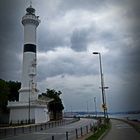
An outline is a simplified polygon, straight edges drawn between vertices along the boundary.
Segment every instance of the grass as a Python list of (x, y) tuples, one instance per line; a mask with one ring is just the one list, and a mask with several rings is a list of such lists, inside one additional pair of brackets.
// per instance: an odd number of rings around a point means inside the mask
[(98, 139), (105, 131), (111, 127), (111, 124), (109, 123), (107, 124), (102, 124), (98, 130), (97, 129), (96, 133), (93, 134), (93, 135), (86, 139), (87, 140), (98, 140)]

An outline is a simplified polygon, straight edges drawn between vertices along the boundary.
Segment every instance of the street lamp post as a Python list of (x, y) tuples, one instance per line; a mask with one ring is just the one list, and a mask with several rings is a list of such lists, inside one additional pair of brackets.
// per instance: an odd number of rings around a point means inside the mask
[(88, 101), (86, 102), (87, 104), (87, 114), (89, 117), (89, 108)]
[(29, 82), (29, 102), (28, 100), (29, 104), (29, 108), (28, 112), (29, 110), (28, 115), (28, 122), (30, 125), (30, 89), (31, 91), (30, 84), (30, 80)]
[(96, 97), (94, 97), (95, 110), (95, 116), (97, 119), (97, 110), (96, 101)]
[(105, 95), (105, 88), (106, 88), (108, 87), (104, 87), (104, 79), (103, 75), (102, 64), (101, 53), (99, 52), (93, 52), (94, 53), (92, 54), (99, 55), (100, 71), (101, 81), (101, 85), (102, 99), (102, 105), (104, 112), (104, 118), (106, 118), (107, 112), (106, 104)]

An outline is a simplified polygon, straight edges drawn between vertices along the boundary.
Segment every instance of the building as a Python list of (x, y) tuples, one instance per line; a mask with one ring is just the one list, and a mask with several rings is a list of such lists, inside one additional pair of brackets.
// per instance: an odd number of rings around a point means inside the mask
[(22, 73), (22, 77), (21, 88), (19, 91), (19, 101), (17, 102), (8, 102), (8, 106), (10, 109), (10, 117), (9, 122), (12, 123), (21, 123), (19, 122), (26, 123), (26, 122), (33, 123), (43, 123), (49, 121), (49, 117), (47, 108), (47, 104), (53, 99), (43, 100), (38, 99), (39, 90), (37, 88), (36, 76), (37, 72), (36, 73), (37, 60), (36, 55), (37, 51), (36, 46), (37, 48), (36, 39), (36, 31), (38, 26), (40, 22), (39, 18), (40, 17), (35, 15), (35, 9), (34, 9), (31, 4), (26, 10), (26, 14), (22, 17), (22, 24), (24, 27), (24, 41), (23, 56)]

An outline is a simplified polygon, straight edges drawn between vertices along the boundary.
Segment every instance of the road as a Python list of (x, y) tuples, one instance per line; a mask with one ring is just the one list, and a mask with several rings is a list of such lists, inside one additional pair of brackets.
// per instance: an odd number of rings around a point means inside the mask
[(75, 140), (76, 136), (76, 132), (75, 129), (78, 129), (78, 135), (81, 135), (81, 129), (79, 128), (83, 127), (82, 131), (84, 135), (84, 132), (85, 134), (87, 130), (85, 126), (89, 125), (88, 126), (88, 131), (90, 128), (90, 124), (92, 124), (96, 122), (96, 120), (90, 119), (79, 119), (81, 120), (74, 123), (68, 124), (69, 125), (58, 126), (54, 128), (46, 129), (48, 130), (43, 130), (41, 131), (28, 134), (23, 134), (16, 136), (5, 138), (1, 139), (4, 140), (52, 140), (52, 136), (54, 136), (54, 140), (66, 140), (66, 132), (68, 132), (68, 140)]
[(140, 133), (137, 132), (133, 127), (128, 124), (118, 120), (111, 120), (112, 124), (112, 127), (108, 134), (102, 139), (105, 140), (140, 140)]

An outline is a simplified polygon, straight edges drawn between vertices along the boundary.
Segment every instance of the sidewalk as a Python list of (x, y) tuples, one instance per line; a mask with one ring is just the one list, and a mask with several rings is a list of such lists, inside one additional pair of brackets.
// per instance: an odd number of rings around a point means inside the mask
[(129, 124), (119, 120), (111, 120), (112, 124), (112, 127), (108, 134), (103, 137), (102, 140), (113, 140), (111, 139), (116, 140), (140, 140), (140, 133), (139, 133), (130, 125)]

